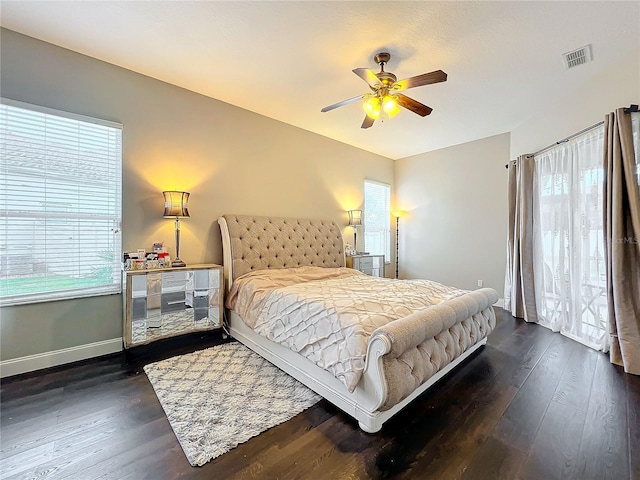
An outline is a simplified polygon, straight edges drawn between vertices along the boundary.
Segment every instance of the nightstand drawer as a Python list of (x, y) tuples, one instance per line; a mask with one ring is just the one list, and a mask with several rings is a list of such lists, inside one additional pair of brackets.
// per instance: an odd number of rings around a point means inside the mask
[(365, 269), (369, 269), (373, 268), (374, 262), (374, 261), (373, 257), (361, 257), (363, 258), (359, 258), (356, 262), (357, 268), (360, 270)]
[(361, 257), (357, 263), (359, 264), (359, 268), (367, 269), (372, 268), (380, 268), (384, 266), (384, 256), (370, 256), (366, 257)]
[(185, 309), (185, 292), (172, 292), (170, 293), (164, 293), (161, 297), (161, 312), (164, 313), (177, 311), (181, 311)]
[(183, 291), (186, 289), (187, 277), (187, 271), (180, 271), (176, 272), (162, 272), (162, 293), (169, 292)]

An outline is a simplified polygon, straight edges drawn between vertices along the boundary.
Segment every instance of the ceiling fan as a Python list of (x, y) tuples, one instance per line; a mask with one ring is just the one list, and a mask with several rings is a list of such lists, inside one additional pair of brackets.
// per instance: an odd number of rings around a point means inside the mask
[(399, 92), (410, 88), (447, 81), (447, 74), (441, 70), (431, 72), (398, 81), (393, 73), (384, 71), (384, 66), (390, 59), (390, 53), (382, 52), (374, 55), (374, 61), (382, 68), (378, 74), (367, 68), (357, 68), (352, 71), (370, 85), (372, 92), (348, 99), (323, 108), (320, 112), (326, 112), (345, 105), (364, 99), (363, 105), (366, 115), (361, 127), (365, 129), (371, 127), (376, 119), (395, 116), (400, 110), (399, 106), (407, 109), (423, 117), (428, 115), (432, 112), (431, 108)]

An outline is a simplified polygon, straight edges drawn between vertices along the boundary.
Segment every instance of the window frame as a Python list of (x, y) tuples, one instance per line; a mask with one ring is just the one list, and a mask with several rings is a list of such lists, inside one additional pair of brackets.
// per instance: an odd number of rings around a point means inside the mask
[[(66, 136), (62, 133), (62, 142), (69, 140), (71, 147), (44, 141), (34, 155), (48, 156), (51, 148), (66, 148), (77, 149), (78, 155), (77, 163), (67, 176), (53, 177), (56, 188), (50, 196), (46, 190), (31, 196), (32, 205), (41, 204), (41, 209), (27, 206), (23, 213), (11, 206), (8, 195), (17, 188), (11, 186), (11, 181), (22, 181), (29, 185), (28, 170), (23, 181), (17, 165), (9, 165), (9, 148), (16, 148), (3, 137), (14, 128), (3, 120), (0, 141), (0, 169), (6, 177), (2, 180), (0, 218), (5, 226), (0, 226), (3, 235), (8, 235), (2, 243), (6, 251), (6, 268), (0, 279), (3, 288), (0, 292), (0, 306), (12, 306), (117, 294), (123, 292), (120, 275), (122, 251), (122, 238), (121, 229), (123, 205), (123, 180), (122, 176), (123, 160), (123, 124), (1, 97), (2, 115), (11, 114), (10, 108), (15, 108), (54, 117), (64, 126), (64, 120), (76, 122), (79, 131), (85, 123), (105, 127), (105, 131), (88, 129), (85, 136), (78, 132)], [(15, 249), (15, 235), (20, 233), (20, 226), (16, 226), (17, 218), (31, 219), (34, 225), (59, 222), (62, 226), (75, 226), (76, 235), (75, 240), (81, 253), (91, 251), (97, 239), (109, 246), (108, 250), (95, 252), (97, 256), (103, 255), (102, 263), (95, 264), (83, 263), (83, 257), (77, 260), (77, 277), (71, 276), (67, 284), (61, 282), (58, 287), (47, 288), (46, 283), (56, 282), (58, 274), (45, 271), (41, 286), (33, 279), (38, 278), (33, 272), (24, 275), (25, 280), (32, 283), (33, 290), (9, 294), (10, 262), (8, 251)], [(99, 196), (95, 188), (87, 189), (86, 185), (92, 183), (77, 172), (96, 163), (106, 148), (108, 196), (106, 201), (95, 204), (106, 209), (99, 214), (82, 212), (81, 207), (72, 212), (61, 196), (65, 188), (78, 188), (78, 195)], [(45, 257), (35, 257), (36, 262), (48, 257), (46, 252), (56, 248), (56, 242), (48, 239), (47, 234), (57, 231), (52, 227), (42, 229), (44, 237), (40, 246)], [(82, 238), (85, 231), (92, 225), (83, 222), (98, 222), (102, 229), (100, 235), (86, 239)], [(52, 178), (44, 173), (34, 178), (33, 185), (46, 185)], [(45, 129), (42, 135), (46, 138), (46, 118), (41, 120), (35, 119), (35, 127), (27, 126), (27, 135), (30, 128)], [(48, 211), (47, 204), (60, 205), (61, 211)], [(93, 134), (105, 135), (97, 143)], [(37, 141), (25, 144), (25, 148), (33, 148)], [(87, 269), (92, 270), (91, 274), (83, 277)], [(98, 145), (98, 151), (92, 150), (91, 145)], [(29, 202), (29, 197), (25, 194), (23, 198)], [(25, 120), (31, 120), (26, 113)]]

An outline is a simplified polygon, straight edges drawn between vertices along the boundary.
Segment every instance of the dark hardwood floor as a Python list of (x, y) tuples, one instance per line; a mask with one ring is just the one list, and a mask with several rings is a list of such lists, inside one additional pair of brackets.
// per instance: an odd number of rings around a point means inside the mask
[(488, 345), (388, 423), (378, 435), (362, 433), (355, 422), (324, 400), (287, 422), (264, 433), (200, 468), (189, 465), (141, 366), (161, 358), (220, 343), (220, 337), (175, 349), (151, 348), (134, 357), (118, 354), (3, 380), (1, 390), (0, 479), (53, 478), (92, 479), (166, 479), (181, 478), (214, 479), (241, 478), (290, 479), (499, 479), (640, 479), (640, 377), (628, 375), (609, 363), (608, 357), (539, 326), (522, 322), (498, 309), (498, 326), (489, 338)]

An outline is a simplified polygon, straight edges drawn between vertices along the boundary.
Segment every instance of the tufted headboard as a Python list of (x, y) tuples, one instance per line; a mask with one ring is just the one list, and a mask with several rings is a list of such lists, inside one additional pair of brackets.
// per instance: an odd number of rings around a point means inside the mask
[(223, 248), (225, 279), (229, 289), (234, 279), (253, 270), (273, 268), (288, 268), (302, 266), (345, 267), (345, 260), (343, 242), (340, 228), (335, 221), (329, 220), (300, 218), (267, 217), (244, 215), (224, 215), (217, 220), (221, 229)]

